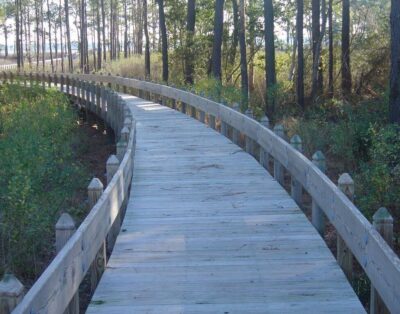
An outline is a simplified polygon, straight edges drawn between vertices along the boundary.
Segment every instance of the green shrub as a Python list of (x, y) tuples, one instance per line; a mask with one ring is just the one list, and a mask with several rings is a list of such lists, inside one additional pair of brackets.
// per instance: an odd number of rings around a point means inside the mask
[(363, 211), (369, 219), (378, 208), (383, 206), (395, 211), (399, 211), (400, 197), (400, 127), (393, 125), (389, 125), (373, 133), (370, 151), (370, 160), (362, 164), (359, 174), (356, 177), (356, 186), (358, 189), (357, 196), (357, 203), (362, 211)]
[(39, 274), (41, 266), (39, 261), (43, 261), (53, 249), (53, 243), (54, 225), (61, 211), (69, 209), (70, 204), (68, 200), (76, 189), (82, 185), (82, 175), (78, 175), (81, 167), (76, 163), (72, 144), (76, 141), (77, 117), (65, 96), (56, 90), (44, 90), (38, 87), (26, 88), (16, 85), (1, 85), (0, 90), (0, 199), (1, 221), (1, 271), (8, 269), (26, 278), (31, 278)]

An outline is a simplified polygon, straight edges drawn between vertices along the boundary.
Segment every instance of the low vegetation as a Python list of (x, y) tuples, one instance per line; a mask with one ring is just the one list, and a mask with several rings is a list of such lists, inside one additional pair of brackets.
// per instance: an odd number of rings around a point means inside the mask
[(86, 186), (88, 179), (86, 169), (79, 160), (81, 135), (78, 131), (77, 112), (70, 106), (68, 98), (56, 90), (44, 90), (39, 87), (24, 88), (18, 85), (0, 85), (0, 149), (2, 158), (0, 160), (0, 198), (1, 218), (0, 225), (1, 247), (0, 272), (11, 271), (27, 281), (32, 280), (42, 271), (54, 251), (54, 225), (61, 212), (66, 211), (71, 213), (76, 217), (80, 217), (85, 209), (85, 205), (77, 200), (77, 194)]

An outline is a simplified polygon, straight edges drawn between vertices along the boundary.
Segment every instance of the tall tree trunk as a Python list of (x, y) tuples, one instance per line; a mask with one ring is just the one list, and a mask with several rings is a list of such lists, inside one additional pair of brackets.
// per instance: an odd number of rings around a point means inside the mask
[(274, 12), (272, 0), (264, 0), (264, 9), (265, 31), (265, 44), (266, 66), (265, 70), (266, 78), (266, 103), (267, 105), (265, 109), (265, 113), (273, 114), (275, 109), (275, 91), (276, 81), (275, 58), (274, 31)]
[(169, 71), (168, 66), (168, 48), (167, 35), (165, 18), (164, 9), (164, 0), (158, 0), (159, 12), (159, 19), (160, 27), (162, 42), (162, 67), (163, 69), (162, 74), (162, 78), (164, 82), (168, 82)]
[[(143, 54), (143, 41), (145, 17), (144, 12), (143, 14), (144, 8), (144, 4), (142, 0), (138, 0), (137, 15), (137, 21), (138, 25), (137, 30), (137, 53), (141, 55)], [(147, 13), (146, 15), (146, 20), (147, 18)], [(146, 0), (146, 4), (147, 6), (147, 2)]]
[(54, 71), (54, 65), (52, 49), (52, 38), (51, 33), (52, 35), (51, 26), (51, 16), (50, 11), (49, 0), (47, 0), (47, 14), (49, 33), (49, 49), (50, 53), (51, 67), (53, 73)]
[(71, 39), (70, 31), (69, 16), (69, 0), (64, 0), (64, 8), (65, 20), (66, 32), (67, 40), (67, 44), (68, 64), (68, 68), (69, 72), (72, 72), (73, 70), (73, 61), (72, 56)]
[(238, 4), (237, 0), (232, 0), (233, 18), (233, 26), (232, 43), (229, 54), (228, 61), (232, 68), (227, 78), (227, 81), (231, 82), (235, 66), (236, 57), (237, 49), (239, 42), (239, 11)]
[(328, 92), (330, 97), (334, 97), (334, 67), (333, 36), (333, 7), (332, 9), (333, 4), (333, 0), (329, 0), (328, 6), (328, 10), (329, 30), (328, 29), (329, 37), (329, 59), (328, 80)]
[(147, 0), (143, 0), (143, 24), (145, 39), (145, 77), (146, 79), (150, 79), (150, 44), (148, 31), (147, 14)]
[(187, 13), (186, 37), (186, 42), (185, 75), (185, 83), (192, 85), (194, 82), (193, 76), (194, 72), (194, 52), (193, 50), (195, 29), (196, 11), (196, 0), (188, 0)]
[(45, 68), (45, 64), (46, 56), (45, 57), (46, 51), (46, 35), (44, 25), (43, 5), (43, 0), (41, 0), (40, 12), (41, 28), (41, 36), (42, 41), (41, 45), (42, 51), (42, 69), (44, 72)]
[(297, 35), (293, 40), (293, 45), (292, 50), (291, 63), (289, 71), (288, 79), (289, 81), (293, 81), (294, 74), (295, 70), (296, 61), (297, 43)]
[(312, 55), (313, 59), (312, 66), (312, 79), (311, 98), (313, 102), (317, 94), (318, 82), (318, 67), (320, 62), (319, 57), (318, 48), (318, 44), (320, 37), (320, 20), (321, 16), (320, 7), (320, 0), (312, 0)]
[(124, 58), (127, 58), (128, 56), (128, 26), (127, 9), (127, 0), (124, 0)]
[(96, 13), (97, 31), (97, 69), (100, 70), (102, 66), (102, 52), (101, 33), (101, 29), (100, 10), (100, 4), (101, 3), (97, 2), (96, 7)]
[(37, 72), (39, 68), (40, 47), (39, 24), (39, 4), (37, 0), (35, 0), (35, 13), (36, 39), (36, 68)]
[(64, 57), (65, 59), (64, 51), (63, 36), (64, 36), (63, 32), (63, 28), (62, 26), (63, 22), (62, 15), (62, 1), (60, 0), (59, 3), (59, 14), (60, 32), (60, 40), (61, 58), (61, 69), (63, 73), (65, 69), (64, 62)]
[(350, 4), (349, 0), (343, 0), (342, 15), (342, 70), (341, 68), (342, 74), (342, 90), (344, 97), (350, 95), (351, 91), (352, 84), (350, 62)]
[(105, 62), (107, 59), (106, 42), (106, 34), (105, 27), (106, 29), (105, 20), (105, 11), (104, 0), (102, 0), (100, 1), (101, 7), (102, 24), (101, 28), (102, 27), (103, 46), (103, 58)]
[(257, 18), (255, 15), (255, 7), (254, 9), (255, 2), (254, 0), (250, 0), (249, 3), (249, 27), (248, 25), (249, 31), (249, 53), (250, 57), (249, 64), (249, 90), (250, 94), (254, 89), (254, 59), (255, 53), (256, 37), (255, 30), (257, 22)]
[(319, 37), (316, 43), (313, 63), (312, 74), (312, 89), (311, 98), (314, 102), (318, 93), (318, 92), (322, 92), (323, 84), (322, 62), (321, 57), (323, 39), (325, 35), (326, 29), (326, 22), (327, 18), (326, 7), (326, 0), (322, 0), (322, 22), (321, 29), (319, 33)]
[(15, 16), (15, 33), (16, 43), (17, 63), (18, 71), (21, 70), (22, 65), (21, 60), (20, 40), (20, 25), (19, 4), (19, 0), (15, 0), (15, 11), (16, 9)]
[(247, 62), (246, 46), (245, 27), (245, 0), (240, 0), (239, 5), (239, 30), (240, 52), (240, 58), (241, 80), (241, 95), (242, 107), (247, 109), (248, 105), (249, 91), (248, 81)]
[(5, 22), (4, 27), (5, 43), (5, 56), (7, 59), (8, 55), (8, 28)]
[(390, 19), (391, 29), (391, 61), (390, 84), (389, 107), (389, 119), (391, 123), (395, 123), (400, 124), (400, 2), (397, 0), (391, 0), (391, 5), (392, 3)]
[(304, 61), (303, 38), (303, 31), (304, 25), (303, 27), (304, 21), (303, 22), (304, 15), (304, 5), (303, 0), (297, 0), (296, 28), (297, 43), (298, 47), (297, 64), (298, 62), (297, 79), (296, 90), (297, 102), (301, 108), (305, 109), (304, 94)]
[(216, 0), (215, 4), (214, 27), (214, 38), (213, 42), (212, 61), (212, 74), (217, 80), (221, 81), (222, 77), (221, 70), (221, 48), (222, 44), (223, 26), (223, 14), (224, 0)]

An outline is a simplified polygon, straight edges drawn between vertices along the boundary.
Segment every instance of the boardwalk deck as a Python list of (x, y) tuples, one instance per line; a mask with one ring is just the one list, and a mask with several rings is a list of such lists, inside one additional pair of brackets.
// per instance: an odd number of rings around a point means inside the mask
[(156, 104), (133, 97), (126, 96), (137, 120), (137, 144), (134, 175), (130, 199), (123, 224), (107, 268), (93, 297), (87, 313), (253, 313), (364, 313), (363, 308), (324, 242), (295, 203), (285, 191), (256, 161), (227, 139), (211, 129), (187, 116)]

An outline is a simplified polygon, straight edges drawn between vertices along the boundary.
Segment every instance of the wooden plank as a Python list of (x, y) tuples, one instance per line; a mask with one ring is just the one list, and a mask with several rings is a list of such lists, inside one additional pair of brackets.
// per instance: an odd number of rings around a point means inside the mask
[(88, 313), (206, 313), (223, 311), (243, 313), (288, 312), (298, 312), (312, 309), (317, 312), (328, 312), (334, 304), (336, 311), (356, 313), (364, 313), (362, 307), (326, 245), (301, 211), (283, 188), (252, 158), (215, 131), (186, 116), (155, 104), (142, 105), (142, 100), (131, 98), (128, 101), (137, 120), (137, 143), (135, 157), (135, 168), (131, 190), (131, 196), (123, 223), (106, 271), (89, 306)]

